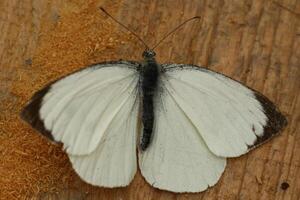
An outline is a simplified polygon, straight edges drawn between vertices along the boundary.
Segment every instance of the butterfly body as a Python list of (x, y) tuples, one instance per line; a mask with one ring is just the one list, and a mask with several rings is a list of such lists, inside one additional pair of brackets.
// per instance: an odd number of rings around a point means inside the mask
[(150, 143), (153, 130), (154, 120), (154, 96), (156, 92), (158, 83), (159, 71), (159, 65), (154, 58), (155, 54), (153, 51), (148, 50), (143, 53), (144, 61), (142, 65), (142, 69), (140, 73), (141, 79), (141, 86), (142, 96), (141, 94), (142, 102), (142, 115), (143, 133), (141, 138), (140, 145), (141, 150), (146, 150), (146, 149)]

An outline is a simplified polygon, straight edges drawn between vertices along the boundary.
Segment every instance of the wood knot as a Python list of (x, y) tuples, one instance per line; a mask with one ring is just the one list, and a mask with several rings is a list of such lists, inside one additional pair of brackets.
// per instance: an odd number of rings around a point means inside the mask
[(283, 182), (281, 185), (281, 189), (283, 190), (287, 190), (288, 189), (290, 185), (286, 182)]

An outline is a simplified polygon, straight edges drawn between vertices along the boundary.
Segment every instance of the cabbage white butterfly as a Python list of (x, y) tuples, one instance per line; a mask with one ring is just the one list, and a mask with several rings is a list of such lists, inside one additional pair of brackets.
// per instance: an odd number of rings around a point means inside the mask
[[(179, 64), (157, 64), (154, 49), (164, 39), (184, 24), (198, 17), (189, 19), (169, 33), (153, 48), (149, 48), (138, 36), (133, 33), (146, 47), (143, 56), (144, 62), (128, 61), (115, 61), (100, 63), (80, 70), (51, 83), (33, 96), (21, 113), (22, 118), (47, 137), (53, 141), (62, 143), (74, 169), (83, 180), (94, 185), (108, 187), (117, 187), (129, 185), (135, 174), (137, 169), (137, 161), (136, 150), (138, 146), (138, 163), (142, 173), (148, 183), (158, 188), (175, 192), (200, 192), (217, 183), (225, 168), (227, 157), (236, 157), (242, 155), (276, 135), (287, 123), (285, 118), (268, 99), (261, 94), (221, 74), (195, 65)], [(142, 132), (137, 126), (140, 115), (142, 123)], [(101, 8), (108, 15), (119, 24), (119, 22)]]

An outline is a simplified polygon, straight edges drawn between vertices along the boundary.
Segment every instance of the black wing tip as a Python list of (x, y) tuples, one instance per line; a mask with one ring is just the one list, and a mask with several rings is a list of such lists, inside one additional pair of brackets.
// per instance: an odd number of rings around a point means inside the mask
[(266, 142), (270, 139), (277, 135), (287, 126), (288, 122), (286, 118), (276, 107), (268, 98), (258, 93), (255, 93), (255, 95), (256, 99), (260, 102), (268, 119), (267, 123), (264, 127), (264, 131), (262, 136), (258, 136), (256, 142), (255, 140), (254, 144), (248, 146), (249, 150), (257, 146)]
[(42, 101), (42, 100), (45, 95), (49, 90), (50, 87), (49, 86), (35, 93), (32, 98), (25, 106), (21, 111), (20, 114), (21, 119), (28, 123), (30, 125), (35, 129), (41, 133), (42, 135), (55, 142), (54, 138), (50, 131), (48, 131), (45, 127), (43, 120), (40, 118), (39, 111), (41, 107)]

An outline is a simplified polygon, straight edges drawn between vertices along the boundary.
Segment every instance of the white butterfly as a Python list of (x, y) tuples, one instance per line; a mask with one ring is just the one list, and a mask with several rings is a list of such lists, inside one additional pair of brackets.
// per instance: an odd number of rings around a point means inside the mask
[[(154, 187), (175, 192), (200, 192), (217, 183), (225, 168), (227, 157), (236, 157), (244, 154), (253, 148), (274, 136), (286, 125), (286, 119), (267, 98), (255, 91), (223, 75), (198, 66), (182, 64), (157, 64), (154, 58), (155, 54), (153, 50), (148, 50), (143, 53), (144, 63), (129, 61), (116, 61), (101, 63), (88, 67), (57, 80), (35, 94), (22, 113), (23, 118), (44, 135), (53, 141), (61, 142), (75, 170), (84, 181), (97, 186), (110, 187), (126, 186), (131, 182), (137, 170), (137, 158), (136, 151), (138, 148), (138, 163), (142, 174), (148, 183)], [(142, 122), (143, 134), (138, 127), (139, 117)], [(137, 140), (140, 134), (141, 140)]]

